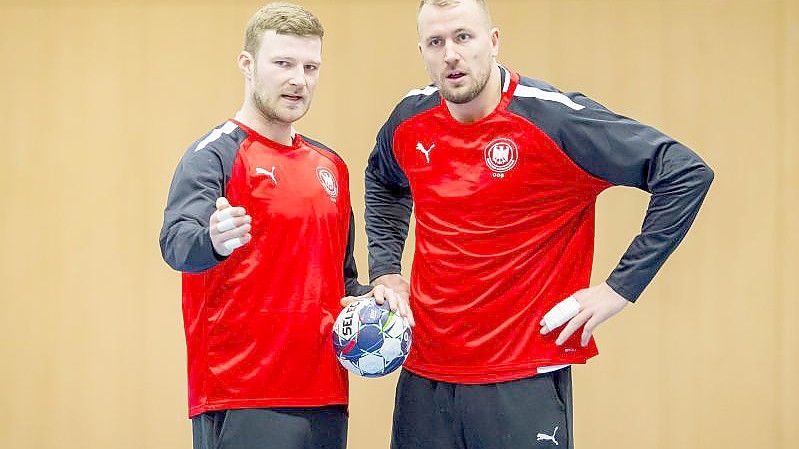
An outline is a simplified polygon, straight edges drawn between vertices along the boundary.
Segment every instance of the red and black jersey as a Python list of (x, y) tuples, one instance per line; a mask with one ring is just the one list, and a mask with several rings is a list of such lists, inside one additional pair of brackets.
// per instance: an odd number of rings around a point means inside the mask
[[(342, 160), (326, 146), (295, 133), (291, 147), (279, 144), (230, 119), (190, 147), (180, 161), (170, 188), (160, 239), (163, 258), (183, 275), (183, 312), (187, 345), (190, 417), (211, 410), (264, 407), (301, 407), (348, 403), (347, 374), (335, 358), (330, 339), (333, 323), (340, 310), (341, 296), (362, 294), (367, 288), (359, 284), (352, 252), (354, 235), (347, 168)], [(252, 240), (226, 258), (216, 255), (209, 237), (209, 218), (215, 210), (215, 200), (224, 195), (233, 206), (243, 206), (252, 218)]]
[(708, 190), (714, 174), (694, 152), (659, 131), (612, 112), (579, 93), (564, 93), (541, 81), (521, 78), (502, 67), (501, 102), (489, 116), (468, 125), (455, 120), (435, 87), (412, 91), (401, 101), (379, 133), (366, 172), (366, 222), (370, 256), (370, 278), (398, 272), (412, 207), (416, 217), (416, 242), (411, 277), (411, 305), (415, 316), (414, 347), (405, 365), (408, 370), (432, 379), (460, 383), (490, 383), (532, 376), (542, 367), (583, 362), (598, 353), (594, 341), (582, 348), (578, 331), (561, 347), (554, 344), (558, 331), (542, 337), (538, 324), (544, 314), (558, 302), (589, 285), (593, 255), (595, 198), (611, 185), (635, 186), (653, 194), (642, 229), (606, 282), (618, 293), (634, 302), (689, 229)]

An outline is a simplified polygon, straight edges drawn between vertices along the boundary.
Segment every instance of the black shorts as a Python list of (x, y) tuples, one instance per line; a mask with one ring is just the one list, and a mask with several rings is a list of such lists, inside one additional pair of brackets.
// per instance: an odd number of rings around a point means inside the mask
[(540, 449), (544, 448), (573, 449), (571, 368), (567, 367), (556, 371), (518, 380), (491, 384), (471, 385), (433, 381), (404, 370), (400, 373), (395, 401), (391, 449)]
[(345, 405), (313, 408), (280, 408), (236, 409), (203, 413), (192, 418), (193, 449), (346, 449), (348, 411)]

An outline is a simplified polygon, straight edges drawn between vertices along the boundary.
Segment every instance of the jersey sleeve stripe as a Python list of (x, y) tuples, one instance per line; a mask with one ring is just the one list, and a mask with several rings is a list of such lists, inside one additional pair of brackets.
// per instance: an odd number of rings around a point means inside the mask
[(194, 150), (194, 152), (200, 151), (204, 148), (209, 144), (213, 142), (219, 138), (224, 134), (230, 134), (237, 129), (238, 126), (234, 123), (230, 121), (226, 121), (223, 125), (219, 127), (214, 129), (210, 134), (197, 144)]
[(437, 87), (431, 85), (426, 87), (422, 89), (414, 89), (410, 91), (406, 94), (404, 98), (420, 95), (428, 96), (433, 94), (438, 91)]
[(514, 96), (523, 97), (534, 98), (561, 103), (562, 104), (574, 110), (578, 111), (584, 109), (584, 106), (576, 103), (565, 95), (558, 92), (545, 91), (536, 87), (526, 86), (519, 84), (514, 92)]

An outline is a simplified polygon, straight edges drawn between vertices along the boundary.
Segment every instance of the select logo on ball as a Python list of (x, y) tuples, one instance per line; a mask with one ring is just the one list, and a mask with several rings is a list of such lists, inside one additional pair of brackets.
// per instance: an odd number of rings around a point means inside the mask
[(370, 377), (378, 377), (391, 373), (403, 364), (410, 350), (411, 344), (411, 329), (406, 321), (390, 310), (388, 304), (377, 305), (373, 299), (369, 298), (350, 304), (340, 313), (334, 325), (332, 337), (334, 350), (338, 360), (347, 370), (361, 376)]

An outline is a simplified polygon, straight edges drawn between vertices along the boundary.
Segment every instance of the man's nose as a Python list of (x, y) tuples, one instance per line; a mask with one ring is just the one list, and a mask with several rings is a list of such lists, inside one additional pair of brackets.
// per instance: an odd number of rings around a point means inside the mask
[(444, 61), (449, 65), (453, 65), (459, 61), (460, 57), (459, 53), (458, 53), (454, 42), (447, 40), (444, 45), (444, 54), (443, 52)]
[(305, 76), (304, 67), (301, 65), (297, 65), (292, 71), (291, 75), (289, 79), (289, 83), (293, 86), (304, 86), (308, 83)]

